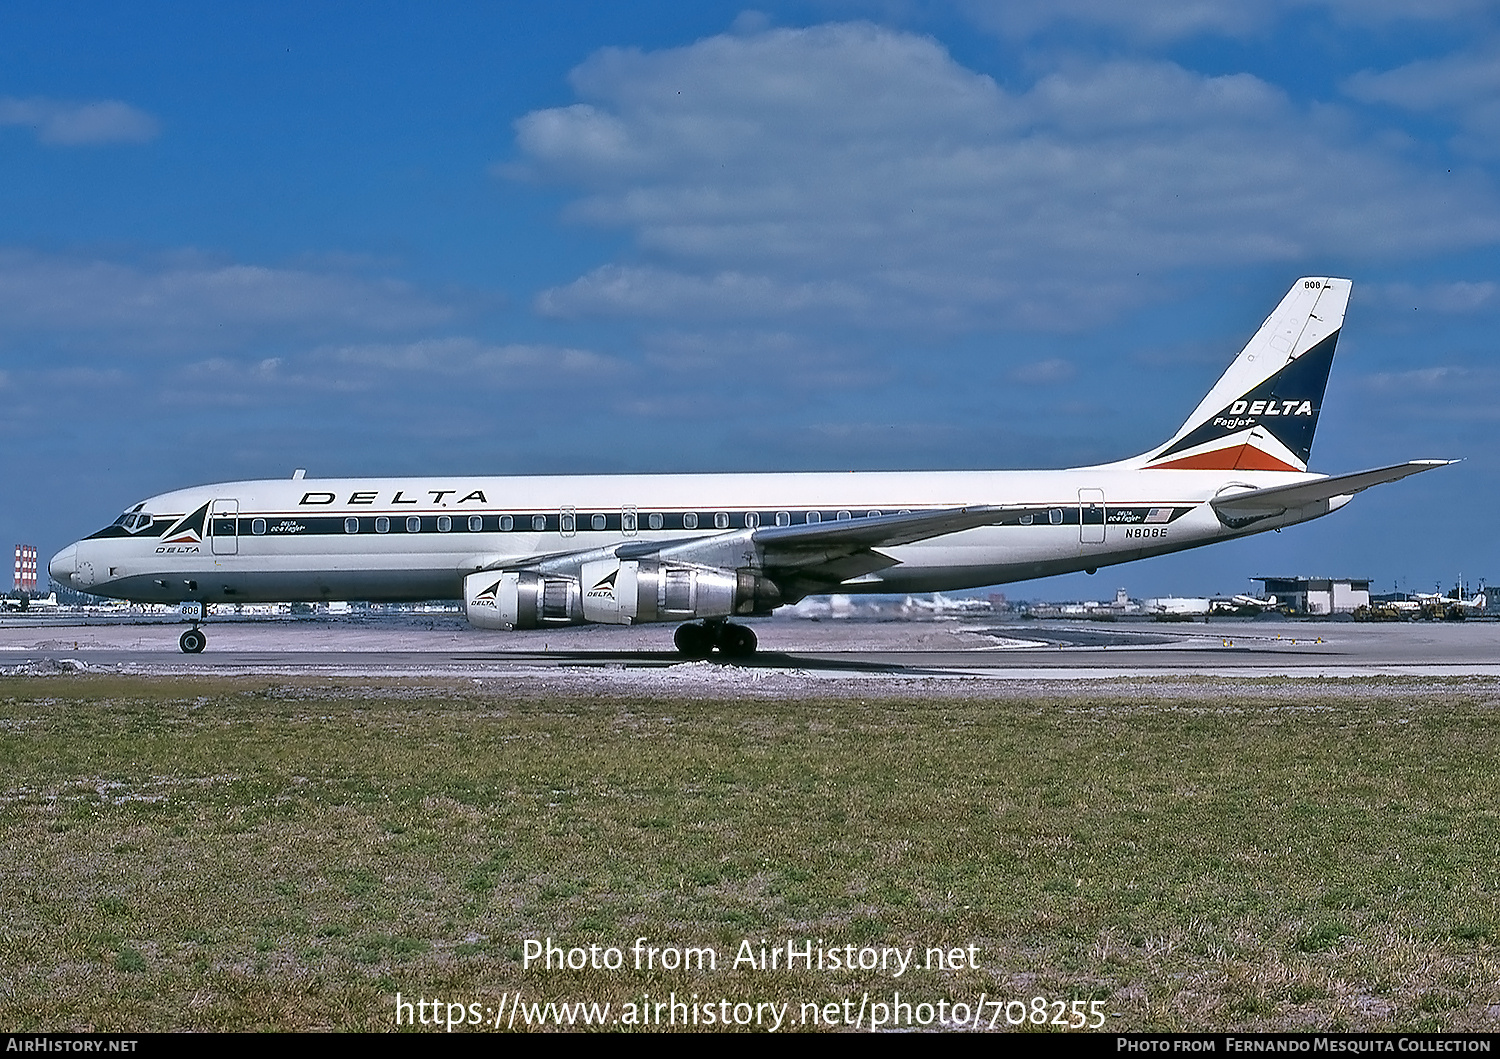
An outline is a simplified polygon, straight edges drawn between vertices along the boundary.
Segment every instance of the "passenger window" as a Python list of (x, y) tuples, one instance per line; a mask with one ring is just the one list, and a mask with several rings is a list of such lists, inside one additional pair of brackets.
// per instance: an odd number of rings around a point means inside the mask
[(513, 530), (514, 524), (513, 516), (507, 515), (500, 516), (499, 525), (500, 530), (508, 532)]
[(852, 516), (850, 510), (841, 510), (837, 512), (837, 520), (849, 520)]
[(535, 515), (532, 520), (533, 531), (544, 531), (546, 528), (546, 517), (542, 515)]
[(359, 532), (359, 519), (355, 517), (350, 517), (345, 519), (344, 524), (345, 532), (349, 534), (355, 534)]
[(621, 529), (623, 533), (634, 533), (637, 528), (637, 516), (635, 512), (631, 511), (622, 513), (621, 520)]
[(570, 534), (576, 531), (575, 515), (571, 512), (560, 515), (560, 532), (564, 534)]
[(415, 516), (411, 516), (406, 519), (406, 529), (408, 533), (418, 533), (421, 529), (421, 521), (420, 517)]
[(746, 528), (754, 528), (758, 526), (759, 522), (759, 518), (757, 512), (747, 512), (745, 515), (745, 524)]
[(698, 517), (696, 513), (692, 512), (686, 512), (682, 518), (682, 524), (684, 529), (695, 529), (698, 524)]
[(806, 522), (809, 524), (815, 524), (821, 522), (821, 514), (817, 511), (809, 511), (806, 515)]
[(664, 522), (663, 516), (659, 513), (653, 513), (648, 516), (648, 525), (651, 530), (659, 530), (663, 528)]
[(882, 512), (878, 510), (868, 510), (867, 513), (867, 517), (876, 518), (881, 516)]
[(775, 524), (778, 526), (786, 526), (790, 525), (790, 514), (786, 511), (777, 511), (775, 518)]
[(252, 521), (252, 533), (255, 535), (265, 535), (267, 526), (266, 520), (262, 518), (257, 518)]
[(1061, 525), (1063, 521), (1063, 513), (1061, 509), (1057, 508), (1049, 509), (1048, 517), (1050, 525)]
[(451, 531), (451, 517), (445, 515), (437, 517), (437, 528), (438, 532), (445, 533)]
[(475, 515), (469, 517), (468, 522), (468, 527), (470, 532), (480, 532), (483, 528), (483, 520), (481, 516)]
[(388, 517), (380, 516), (375, 519), (375, 529), (377, 533), (388, 533), (390, 526), (390, 521)]
[(599, 531), (606, 529), (606, 517), (602, 514), (594, 514), (591, 518), (591, 526), (593, 530)]
[(1033, 514), (1025, 514), (1020, 517), (1020, 524), (1024, 526), (1029, 526), (1033, 524), (1034, 518)]
[(724, 512), (717, 512), (714, 517), (715, 527), (719, 529), (728, 529), (730, 520), (728, 513)]

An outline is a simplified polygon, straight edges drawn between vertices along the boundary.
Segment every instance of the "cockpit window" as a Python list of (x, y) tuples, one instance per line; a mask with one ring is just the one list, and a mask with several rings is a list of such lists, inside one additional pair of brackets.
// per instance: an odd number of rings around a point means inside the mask
[(151, 526), (153, 522), (153, 514), (137, 511), (123, 513), (114, 524), (123, 528), (128, 532), (134, 533)]

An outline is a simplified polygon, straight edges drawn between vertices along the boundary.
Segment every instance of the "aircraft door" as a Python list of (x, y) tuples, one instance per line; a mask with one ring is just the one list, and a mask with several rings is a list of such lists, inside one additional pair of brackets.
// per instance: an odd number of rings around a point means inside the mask
[(238, 503), (236, 499), (216, 499), (212, 503), (209, 521), (212, 546), (212, 553), (216, 555), (237, 555), (238, 531)]
[(1078, 493), (1079, 497), (1080, 525), (1080, 542), (1084, 544), (1099, 544), (1105, 541), (1105, 507), (1103, 491), (1098, 489), (1080, 489)]

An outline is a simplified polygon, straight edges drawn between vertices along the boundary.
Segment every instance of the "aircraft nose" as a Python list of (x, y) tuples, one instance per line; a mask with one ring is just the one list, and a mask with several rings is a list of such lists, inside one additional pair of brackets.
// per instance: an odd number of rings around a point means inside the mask
[(73, 544), (60, 551), (49, 561), (48, 572), (53, 579), (70, 587), (77, 568), (77, 545)]

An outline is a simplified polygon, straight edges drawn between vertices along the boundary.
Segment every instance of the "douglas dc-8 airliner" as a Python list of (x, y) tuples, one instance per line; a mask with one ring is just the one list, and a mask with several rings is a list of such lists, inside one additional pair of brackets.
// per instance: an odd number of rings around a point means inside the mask
[(750, 628), (729, 622), (821, 593), (950, 591), (1102, 567), (1293, 525), (1333, 512), (1363, 489), (1453, 462), (1424, 460), (1332, 477), (1307, 472), (1307, 464), (1351, 284), (1343, 278), (1299, 279), (1181, 428), (1166, 442), (1137, 457), (1101, 466), (1045, 471), (826, 473), (362, 479), (248, 481), (178, 490), (134, 504), (116, 522), (59, 552), (48, 565), (52, 578), (82, 591), (131, 601), (182, 604), (194, 625), (180, 636), (183, 652), (203, 650), (202, 604), (280, 601), (461, 599), (468, 622), (485, 629), (508, 630), (586, 624), (679, 623), (675, 644), (688, 657), (749, 655), (757, 644)]

